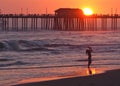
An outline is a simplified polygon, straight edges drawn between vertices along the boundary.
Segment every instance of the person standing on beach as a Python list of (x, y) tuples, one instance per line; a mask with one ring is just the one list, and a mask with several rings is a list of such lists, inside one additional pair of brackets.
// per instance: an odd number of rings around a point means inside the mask
[(93, 51), (91, 47), (89, 47), (86, 49), (86, 53), (88, 56), (88, 68), (89, 68), (92, 62), (92, 54), (91, 56), (92, 51)]

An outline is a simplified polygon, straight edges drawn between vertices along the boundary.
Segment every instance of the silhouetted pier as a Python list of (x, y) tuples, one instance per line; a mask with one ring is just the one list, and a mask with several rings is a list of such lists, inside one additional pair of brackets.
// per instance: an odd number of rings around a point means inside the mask
[(28, 15), (20, 14), (0, 14), (0, 30), (3, 31), (29, 31), (46, 30), (55, 30), (72, 31), (91, 31), (108, 30), (116, 30), (120, 29), (119, 22), (120, 24), (120, 15), (115, 14), (113, 15), (95, 15), (79, 17), (80, 16), (59, 16), (48, 14), (39, 15), (41, 14), (26, 14)]

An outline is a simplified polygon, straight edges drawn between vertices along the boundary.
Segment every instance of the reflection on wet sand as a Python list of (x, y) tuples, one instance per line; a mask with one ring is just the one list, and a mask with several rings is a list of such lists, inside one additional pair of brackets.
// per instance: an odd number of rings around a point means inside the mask
[[(92, 76), (89, 76), (85, 77), (87, 76), (81, 77), (73, 77), (69, 78), (68, 76), (68, 78), (51, 80), (44, 82), (39, 82), (39, 81), (34, 83), (30, 82), (25, 84), (21, 84), (15, 85), (13, 86), (120, 86), (120, 80), (119, 82), (120, 73), (119, 75), (120, 71), (120, 70), (113, 70), (109, 71), (106, 71), (108, 72), (104, 73)], [(93, 68), (89, 69), (88, 68), (88, 73), (95, 73)], [(108, 77), (112, 77), (112, 79), (110, 78)]]
[(105, 72), (105, 69), (104, 68), (100, 69), (102, 68), (86, 68), (81, 70), (76, 74), (77, 76), (79, 72), (79, 76), (87, 76), (91, 75), (98, 74)]
[(104, 67), (103, 69), (99, 68), (101, 69), (97, 68), (85, 68), (75, 71), (73, 72), (75, 73), (60, 75), (62, 76), (54, 76), (50, 77), (38, 78), (32, 78), (19, 81), (17, 84), (24, 83), (38, 82), (48, 81), (61, 79), (70, 78), (82, 76), (86, 76), (96, 74), (103, 73), (104, 71)]
[(96, 69), (94, 68), (88, 68), (87, 73), (87, 75), (91, 75), (96, 74)]

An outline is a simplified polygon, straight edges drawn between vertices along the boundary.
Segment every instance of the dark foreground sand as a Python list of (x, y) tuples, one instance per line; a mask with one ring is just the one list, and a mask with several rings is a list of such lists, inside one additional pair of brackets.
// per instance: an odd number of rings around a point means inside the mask
[(80, 77), (72, 77), (61, 79), (53, 80), (38, 82), (33, 82), (29, 83), (31, 82), (28, 83), (15, 85), (13, 86), (120, 86), (120, 69), (116, 70), (106, 71), (105, 73), (93, 75)]

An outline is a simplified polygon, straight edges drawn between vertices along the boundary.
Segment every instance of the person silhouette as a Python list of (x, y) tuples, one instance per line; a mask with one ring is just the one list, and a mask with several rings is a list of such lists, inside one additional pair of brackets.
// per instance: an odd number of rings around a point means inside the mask
[(92, 49), (89, 45), (87, 49), (86, 48), (86, 53), (88, 56), (88, 68), (89, 68), (92, 62), (92, 55), (91, 54), (93, 50)]

